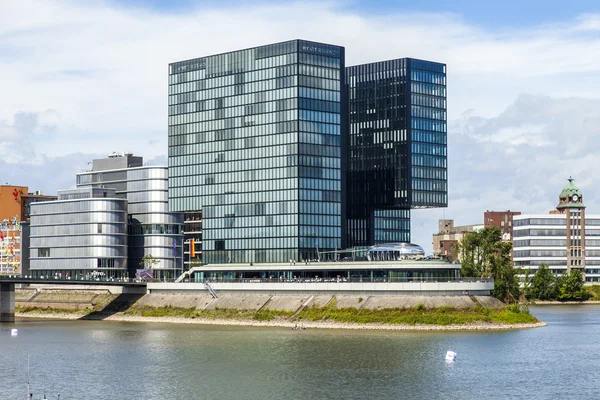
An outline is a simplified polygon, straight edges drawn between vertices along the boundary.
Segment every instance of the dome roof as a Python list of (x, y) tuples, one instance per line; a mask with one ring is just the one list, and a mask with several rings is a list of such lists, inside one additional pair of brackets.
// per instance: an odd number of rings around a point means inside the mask
[(368, 252), (391, 251), (398, 251), (402, 255), (424, 255), (425, 253), (422, 247), (418, 245), (409, 243), (387, 243), (375, 245), (369, 248)]
[(574, 179), (570, 177), (566, 186), (562, 190), (559, 196), (559, 203), (556, 209), (571, 208), (584, 208), (583, 200), (583, 196), (581, 192), (577, 186), (573, 183)]

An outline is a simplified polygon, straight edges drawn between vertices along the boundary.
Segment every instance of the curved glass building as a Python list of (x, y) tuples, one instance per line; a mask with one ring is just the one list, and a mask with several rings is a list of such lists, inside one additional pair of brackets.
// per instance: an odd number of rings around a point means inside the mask
[[(183, 213), (168, 212), (168, 168), (164, 166), (144, 166), (142, 157), (136, 157), (129, 153), (115, 153), (107, 158), (94, 160), (92, 170), (77, 175), (77, 187), (107, 187), (116, 189), (116, 196), (127, 200), (128, 228), (129, 267), (132, 277), (135, 269), (150, 268), (154, 269), (154, 277), (161, 279), (172, 279), (181, 274), (183, 266)], [(151, 257), (151, 261), (143, 261), (144, 256)]]
[(127, 239), (127, 200), (116, 197), (115, 190), (106, 188), (81, 188), (79, 189), (59, 191), (59, 200), (31, 204), (30, 220), (30, 271), (33, 276), (87, 278), (121, 278), (127, 276), (127, 258), (128, 254)]
[(371, 261), (389, 261), (409, 259), (420, 259), (424, 257), (425, 253), (423, 248), (419, 245), (408, 243), (384, 243), (386, 244), (381, 244), (370, 247), (367, 253), (367, 259)]

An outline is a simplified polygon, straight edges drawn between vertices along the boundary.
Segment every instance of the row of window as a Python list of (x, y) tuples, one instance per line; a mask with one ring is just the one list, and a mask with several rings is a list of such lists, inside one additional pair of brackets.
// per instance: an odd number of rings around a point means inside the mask
[(432, 192), (426, 192), (414, 190), (412, 192), (412, 201), (413, 205), (420, 206), (434, 206), (443, 207), (448, 204), (448, 199), (446, 193)]
[(411, 80), (420, 82), (431, 83), (441, 85), (446, 85), (446, 77), (445, 73), (438, 73), (427, 71), (421, 71), (413, 69), (411, 72)]
[(94, 199), (90, 199), (85, 201), (76, 201), (55, 203), (41, 202), (33, 204), (32, 203), (30, 217), (48, 214), (61, 214), (83, 212), (104, 212), (108, 211), (123, 212), (127, 212), (127, 202), (120, 200)]
[(433, 108), (413, 105), (411, 108), (411, 116), (414, 117), (433, 119), (444, 121), (446, 120), (446, 111)]
[[(527, 247), (566, 247), (566, 240), (558, 239), (531, 239), (527, 240), (516, 240), (513, 242), (514, 248)], [(600, 247), (600, 240), (586, 239), (585, 244), (586, 247)]]
[[(171, 188), (204, 185), (217, 185), (225, 183), (234, 183), (239, 182), (238, 186), (223, 188), (223, 190), (202, 188), (198, 191), (219, 192), (227, 192), (236, 191), (241, 192), (254, 191), (257, 189), (251, 186), (257, 181), (274, 180), (289, 178), (307, 177), (312, 178), (319, 178), (339, 180), (341, 173), (340, 169), (317, 167), (298, 167), (274, 168), (258, 170), (250, 170), (212, 175), (200, 175), (199, 169), (193, 166), (188, 167), (179, 167), (184, 169), (180, 177), (171, 178)], [(298, 187), (298, 183), (292, 183), (292, 187)]]
[[(566, 236), (566, 229), (515, 229), (513, 233), (513, 237), (538, 236)], [(600, 236), (600, 230), (585, 229), (585, 237), (592, 236)]]
[(436, 179), (447, 180), (447, 169), (435, 168), (412, 167), (412, 178)]
[[(215, 248), (216, 241), (224, 240), (237, 246), (229, 249), (241, 249), (278, 248), (288, 247), (289, 239), (298, 238), (331, 239), (339, 242), (340, 232), (340, 227), (314, 226), (275, 226), (271, 227), (238, 228), (224, 229), (204, 229), (202, 247), (203, 252), (214, 250), (224, 250), (228, 248)], [(270, 242), (272, 245), (265, 246), (260, 244)]]
[(426, 130), (437, 132), (446, 133), (446, 123), (444, 122), (430, 120), (426, 120), (417, 118), (411, 118), (411, 129)]
[[(220, 194), (209, 194), (200, 193), (193, 187), (185, 187), (171, 189), (172, 194), (169, 199), (175, 201), (183, 197), (192, 197), (197, 201), (188, 203), (196, 204), (195, 209), (216, 205), (237, 204), (263, 202), (272, 202), (298, 200), (299, 193), (297, 189), (290, 190), (268, 191), (248, 193)], [(314, 179), (315, 183), (318, 187), (306, 187), (308, 189), (340, 191), (339, 182), (318, 180)], [(178, 211), (177, 204), (170, 201), (170, 207), (173, 206), (172, 211)], [(305, 211), (309, 214), (313, 211)], [(340, 203), (330, 203), (334, 205)], [(323, 204), (331, 204), (329, 203), (320, 203)]]
[(413, 153), (418, 153), (432, 155), (447, 156), (447, 146), (439, 144), (430, 144), (421, 142), (417, 142), (413, 141), (411, 145), (411, 149)]
[(421, 142), (433, 143), (437, 143), (447, 145), (447, 134), (442, 132), (422, 131), (424, 130), (413, 129), (411, 133), (412, 141)]
[(429, 107), (441, 108), (445, 110), (447, 106), (446, 99), (441, 97), (424, 95), (416, 94), (411, 94), (411, 102), (413, 105)]
[(418, 154), (413, 154), (411, 158), (413, 165), (417, 166), (434, 167), (443, 168), (447, 168), (447, 160), (445, 156), (422, 155)]
[[(265, 158), (254, 160), (247, 160), (197, 165), (193, 165), (178, 167), (172, 167), (173, 171), (173, 176), (170, 180), (170, 189), (179, 186), (186, 181), (174, 180), (183, 175), (187, 179), (195, 179), (189, 183), (195, 185), (233, 182), (237, 180), (241, 181), (252, 180), (253, 172), (250, 171), (256, 171), (256, 176), (276, 176), (275, 172), (261, 171), (265, 169), (273, 170), (278, 169), (286, 169), (285, 177), (299, 177), (298, 168), (292, 168), (300, 165), (338, 170), (340, 167), (340, 159), (331, 157), (307, 156), (287, 156), (285, 157), (279, 157)], [(336, 179), (336, 174), (332, 172), (323, 174), (322, 176)], [(190, 173), (196, 176), (189, 176)]]
[(290, 76), (304, 75), (312, 77), (316, 77), (336, 80), (340, 80), (340, 70), (338, 69), (301, 64), (288, 64), (270, 68), (241, 72), (234, 73), (225, 76), (213, 78), (208, 78), (201, 72), (190, 74), (173, 75), (169, 77), (169, 85), (184, 84), (190, 82), (194, 83), (191, 87), (191, 91), (204, 90), (233, 85), (241, 83), (247, 83), (276, 78)]
[(51, 226), (39, 226), (31, 225), (31, 237), (48, 236), (66, 236), (73, 235), (96, 234), (127, 234), (127, 226), (125, 222), (121, 223), (106, 223), (98, 224), (94, 223), (86, 224), (71, 224)]
[(214, 131), (223, 129), (227, 129), (274, 123), (278, 122), (293, 121), (298, 119), (298, 110), (288, 110), (248, 116), (243, 116), (231, 118), (217, 119), (205, 122), (200, 122), (199, 113), (182, 114), (168, 117), (169, 121), (169, 125), (173, 125), (193, 123), (197, 123), (197, 131)]
[(128, 227), (128, 234), (131, 235), (177, 235), (183, 233), (183, 226), (178, 224), (149, 224), (131, 225), (131, 223)]
[[(249, 160), (254, 160), (286, 156), (295, 156), (300, 153), (298, 161), (301, 165), (305, 163), (309, 165), (313, 165), (313, 159), (317, 158), (317, 166), (323, 166), (322, 158), (336, 158), (340, 157), (340, 147), (320, 144), (289, 142), (294, 137), (299, 135), (276, 135), (273, 137), (260, 137), (255, 140), (249, 140), (244, 142), (252, 145), (268, 143), (272, 144), (261, 147), (256, 147), (245, 149), (226, 149), (219, 152), (209, 152), (201, 150), (212, 146), (203, 145), (199, 146), (199, 153), (193, 155), (194, 165), (203, 166), (198, 169), (198, 173), (202, 173), (210, 166), (205, 164), (222, 163)], [(166, 189), (166, 179), (164, 182), (156, 183), (147, 189), (160, 190)], [(290, 144), (278, 144), (275, 142), (287, 142)], [(316, 156), (309, 159), (303, 159), (307, 156)], [(338, 142), (333, 140), (329, 142)], [(222, 146), (214, 146), (218, 148)], [(292, 164), (296, 164), (295, 160)]]
[(446, 87), (444, 86), (432, 84), (425, 83), (421, 83), (411, 82), (411, 93), (431, 95), (442, 97), (446, 97)]
[(291, 214), (281, 215), (265, 215), (249, 217), (243, 217), (232, 214), (227, 214), (221, 218), (213, 218), (205, 220), (204, 230), (207, 231), (213, 229), (244, 228), (254, 228), (263, 227), (284, 226), (305, 225), (312, 226), (328, 226), (339, 227), (341, 222), (341, 217), (332, 215)]
[[(197, 132), (197, 124), (192, 124), (169, 128), (173, 131), (169, 138), (168, 146), (185, 145), (193, 149), (183, 152), (188, 154), (200, 152), (210, 152), (235, 149), (236, 148), (246, 148), (258, 146), (270, 146), (278, 144), (295, 143), (298, 129), (298, 121), (293, 121), (247, 127), (224, 129), (215, 131)], [(185, 133), (174, 132), (181, 129)], [(200, 144), (194, 147), (194, 143)]]
[[(547, 225), (564, 226), (566, 223), (566, 215), (564, 215), (560, 218), (538, 218), (516, 219), (514, 221), (514, 226), (537, 225)], [(585, 225), (596, 226), (600, 225), (600, 219), (585, 218)]]
[(447, 182), (444, 180), (430, 180), (416, 179), (412, 178), (412, 188), (415, 190), (430, 191), (447, 192)]

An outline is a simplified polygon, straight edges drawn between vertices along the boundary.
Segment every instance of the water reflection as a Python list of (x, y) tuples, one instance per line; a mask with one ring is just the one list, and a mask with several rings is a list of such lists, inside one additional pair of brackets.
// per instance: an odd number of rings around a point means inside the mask
[[(414, 332), (391, 332), (318, 330), (296, 331), (280, 329), (77, 321), (20, 321), (13, 325), (0, 325), (0, 382), (5, 391), (0, 398), (20, 398), (25, 391), (27, 355), (31, 355), (31, 377), (35, 394), (62, 395), (61, 399), (77, 398), (94, 399), (258, 399), (421, 398), (436, 399), (461, 398), (600, 398), (589, 373), (600, 368), (600, 358), (589, 356), (600, 352), (600, 307), (586, 306), (577, 308), (552, 307), (532, 309), (551, 325), (546, 328), (507, 332)], [(443, 359), (450, 348), (458, 354), (456, 363), (448, 365)], [(12, 327), (19, 328), (19, 337), (9, 336)]]

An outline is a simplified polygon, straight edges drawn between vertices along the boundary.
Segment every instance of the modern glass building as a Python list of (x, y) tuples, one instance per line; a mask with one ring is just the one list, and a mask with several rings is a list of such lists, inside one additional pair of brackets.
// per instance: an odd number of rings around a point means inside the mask
[(93, 160), (91, 171), (77, 174), (77, 187), (112, 188), (116, 189), (116, 197), (127, 199), (128, 225), (128, 252), (130, 272), (133, 278), (136, 269), (150, 266), (141, 264), (144, 256), (151, 256), (157, 262), (152, 267), (155, 277), (161, 279), (172, 279), (181, 274), (183, 267), (183, 214), (168, 212), (168, 168), (164, 166), (143, 166), (143, 157), (136, 157), (129, 153), (115, 153), (107, 158)]
[(123, 278), (128, 275), (127, 264), (127, 200), (116, 197), (115, 190), (106, 188), (80, 188), (75, 189), (59, 191), (58, 200), (32, 203), (30, 214), (30, 274), (36, 277), (51, 277), (55, 276), (92, 279)]
[(317, 258), (317, 251), (335, 249), (341, 247), (342, 205), (342, 167), (341, 136), (347, 122), (345, 116), (345, 56), (343, 47), (299, 40), (285, 42), (173, 63), (169, 67), (169, 210), (175, 212), (202, 212), (202, 262), (207, 263), (229, 263), (282, 262)]
[(345, 243), (347, 247), (410, 241), (410, 208), (447, 207), (447, 139), (446, 116), (446, 68), (445, 64), (406, 58), (347, 67), (346, 72), (346, 81), (348, 88), (349, 116), (349, 131), (347, 179), (347, 222)]

